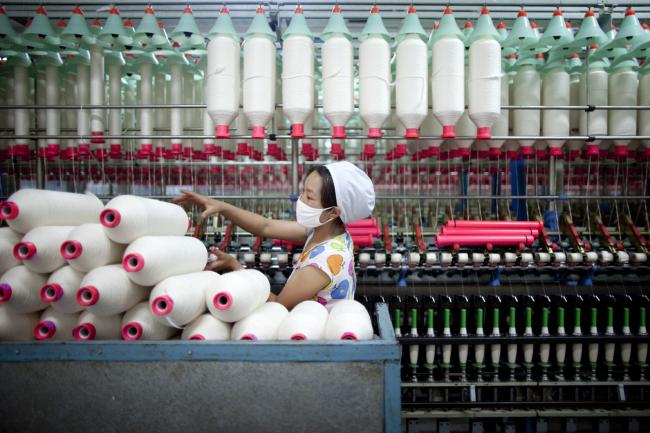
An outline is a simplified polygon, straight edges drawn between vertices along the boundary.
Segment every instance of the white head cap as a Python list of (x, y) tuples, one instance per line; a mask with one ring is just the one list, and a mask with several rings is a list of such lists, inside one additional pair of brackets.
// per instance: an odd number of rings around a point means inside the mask
[(337, 206), (341, 211), (341, 218), (344, 223), (353, 222), (370, 216), (375, 206), (375, 194), (373, 185), (371, 180), (366, 173), (352, 163), (345, 161), (333, 163), (325, 165), (332, 177), (335, 189)]

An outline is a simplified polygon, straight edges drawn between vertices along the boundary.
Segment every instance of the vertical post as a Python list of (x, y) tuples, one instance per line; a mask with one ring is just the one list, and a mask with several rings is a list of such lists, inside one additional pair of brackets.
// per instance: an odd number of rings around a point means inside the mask
[(291, 193), (293, 197), (298, 197), (298, 187), (299, 175), (298, 171), (299, 161), (299, 143), (303, 140), (292, 138), (291, 141), (291, 159), (292, 163), (291, 168)]

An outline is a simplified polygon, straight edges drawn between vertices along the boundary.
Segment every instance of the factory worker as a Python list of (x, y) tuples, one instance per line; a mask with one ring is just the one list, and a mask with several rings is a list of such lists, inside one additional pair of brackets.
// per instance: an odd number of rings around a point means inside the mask
[[(184, 191), (174, 202), (181, 204), (193, 204), (205, 208), (201, 218), (206, 218), (210, 215), (220, 214), (253, 235), (304, 244), (304, 249), (290, 277), (279, 295), (271, 295), (269, 300), (278, 302), (290, 309), (302, 301), (314, 299), (330, 309), (337, 300), (354, 298), (356, 280), (352, 239), (344, 224), (369, 217), (374, 209), (375, 195), (372, 182), (365, 172), (346, 160), (325, 165), (312, 166), (304, 179), (303, 191), (297, 202), (296, 211), (297, 221), (286, 221), (270, 219), (223, 202), (192, 192)], [(218, 260), (208, 264), (207, 268), (219, 272), (241, 269), (240, 263), (225, 252), (215, 251)]]

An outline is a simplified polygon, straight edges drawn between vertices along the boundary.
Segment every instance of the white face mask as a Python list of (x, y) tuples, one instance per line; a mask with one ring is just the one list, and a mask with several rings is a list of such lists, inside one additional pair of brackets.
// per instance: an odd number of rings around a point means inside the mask
[(325, 211), (333, 208), (334, 207), (325, 208), (327, 209), (314, 208), (310, 206), (305, 203), (300, 199), (298, 199), (296, 211), (297, 222), (301, 225), (307, 228), (316, 228), (325, 224), (330, 221), (334, 219), (333, 218), (324, 222), (320, 222), (320, 218), (321, 214)]

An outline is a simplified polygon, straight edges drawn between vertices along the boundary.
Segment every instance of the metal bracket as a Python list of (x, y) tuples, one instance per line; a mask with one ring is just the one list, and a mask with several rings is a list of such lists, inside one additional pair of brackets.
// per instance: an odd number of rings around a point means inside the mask
[(622, 401), (626, 401), (626, 398), (624, 384), (620, 383), (622, 384), (618, 384), (618, 393), (619, 401), (624, 402)]
[(471, 402), (475, 402), (477, 401), (476, 396), (476, 386), (474, 385), (470, 385), (469, 388), (469, 394), (470, 400)]

